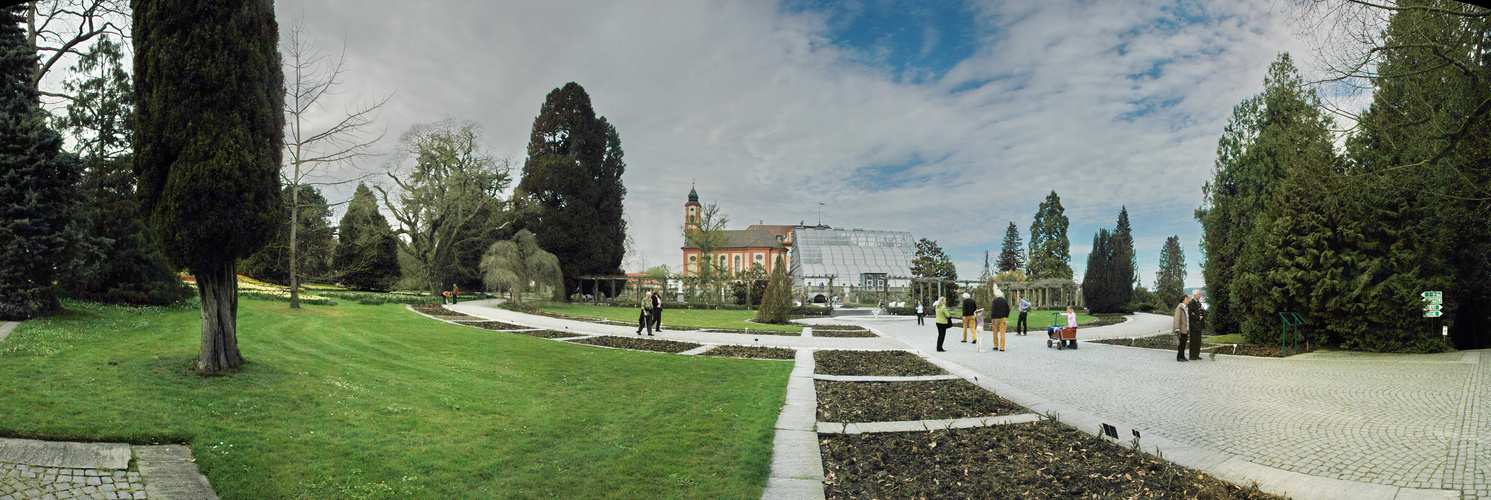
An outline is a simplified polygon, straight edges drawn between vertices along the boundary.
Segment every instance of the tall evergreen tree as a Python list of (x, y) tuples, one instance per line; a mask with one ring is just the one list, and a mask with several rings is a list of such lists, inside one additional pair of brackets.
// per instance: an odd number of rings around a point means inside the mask
[(0, 9), (0, 85), (0, 163), (0, 320), (21, 320), (61, 310), (61, 305), (53, 284), (57, 257), (66, 253), (70, 241), (69, 228), (76, 162), (61, 155), (62, 137), (46, 126), (47, 113), (40, 108), (37, 90), (31, 79), (37, 67), (37, 53), (22, 30), (26, 8), (14, 6)]
[[(922, 237), (916, 244), (916, 251), (910, 266), (910, 270), (913, 276), (923, 278), (939, 278), (946, 282), (956, 282), (957, 278), (956, 268), (950, 259), (936, 242)], [(958, 288), (956, 283), (942, 285), (944, 296), (951, 298)], [(932, 294), (937, 288), (924, 289), (920, 298), (928, 303), (937, 298)]]
[(1032, 280), (1047, 279), (1072, 279), (1073, 273), (1070, 264), (1070, 242), (1067, 235), (1069, 223), (1057, 193), (1053, 190), (1040, 205), (1030, 230), (1029, 260), (1027, 264), (1027, 273)]
[(376, 196), (365, 184), (359, 183), (338, 227), (338, 242), (334, 250), (332, 260), (332, 273), (338, 281), (355, 290), (389, 290), (401, 274), (397, 258), (397, 241), (387, 220), (378, 212)]
[(1126, 206), (1122, 206), (1119, 214), (1115, 231), (1119, 236), (1122, 242), (1122, 248), (1131, 256), (1130, 265), (1130, 276), (1132, 280), (1131, 288), (1140, 286), (1136, 252), (1134, 248), (1134, 243), (1130, 221), (1126, 208)]
[(1427, 289), (1444, 291), (1446, 322), (1457, 348), (1491, 347), (1491, 263), (1485, 256), (1491, 253), (1491, 196), (1485, 188), (1491, 178), (1491, 100), (1491, 60), (1485, 57), (1485, 47), (1491, 46), (1491, 17), (1486, 9), (1452, 1), (1398, 1), (1378, 45), (1365, 53), (1373, 55), (1373, 104), (1358, 117), (1359, 133), (1347, 140), (1349, 178), (1343, 193), (1348, 225), (1329, 224), (1351, 244), (1340, 253), (1358, 276), (1342, 288), (1343, 300), (1362, 303), (1364, 309), (1347, 321), (1335, 322), (1335, 334), (1348, 338), (1351, 347), (1367, 350), (1432, 351), (1440, 337), (1430, 330), (1431, 320), (1422, 317), (1419, 293)]
[(1115, 299), (1122, 305), (1126, 307), (1133, 299), (1133, 290), (1136, 285), (1137, 265), (1133, 243), (1132, 231), (1125, 205), (1121, 210), (1112, 236), (1116, 239), (1112, 249), (1114, 259), (1123, 260), (1127, 265), (1116, 265), (1111, 270), (1112, 275), (1110, 279), (1115, 280), (1111, 285), (1116, 295)]
[(1155, 286), (1155, 292), (1163, 303), (1168, 307), (1180, 302), (1183, 298), (1185, 278), (1188, 272), (1185, 266), (1185, 257), (1177, 236), (1170, 236), (1166, 241), (1162, 249), (1159, 262), (1159, 269), (1156, 275)]
[(168, 305), (190, 297), (192, 291), (166, 261), (155, 242), (150, 239), (139, 211), (130, 157), (105, 160), (90, 157), (79, 186), (79, 194), (83, 197), (78, 207), (84, 232), (93, 240), (93, 251), (76, 259), (66, 275), (58, 281), (70, 295), (87, 300), (134, 305)]
[(277, 45), (278, 31), (272, 0), (229, 0), (208, 3), (173, 0), (136, 0), (132, 2), (135, 64), (136, 115), (134, 121), (135, 163), (143, 211), (168, 260), (196, 275), (202, 312), (202, 334), (197, 366), (205, 375), (242, 364), (236, 338), (237, 260), (254, 252), (274, 236), (281, 208), (278, 173), (282, 153), (284, 92)]
[(1094, 236), (1093, 246), (1088, 258), (1082, 286), (1085, 303), (1089, 310), (1096, 313), (1113, 313), (1122, 312), (1132, 299), (1132, 290), (1129, 270), (1130, 260), (1123, 248), (1123, 238), (1116, 232), (1110, 232), (1106, 229), (1100, 229)]
[(1007, 229), (1002, 245), (1002, 249), (998, 261), (998, 270), (1003, 273), (1025, 268), (1025, 253), (1019, 231), (1015, 223), (1011, 221)]
[(785, 324), (790, 319), (790, 315), (793, 309), (793, 302), (791, 286), (791, 281), (786, 272), (787, 267), (781, 255), (778, 255), (757, 312), (756, 321), (764, 323), (777, 324)]
[(613, 126), (603, 117), (596, 116), (587, 93), (580, 85), (570, 82), (548, 94), (533, 125), (517, 196), (528, 200), (533, 205), (521, 225), (534, 232), (541, 246), (559, 257), (568, 290), (576, 287), (583, 275), (618, 275), (624, 254), (626, 229), (622, 204), (626, 191), (621, 181), (625, 168), (619, 136)]

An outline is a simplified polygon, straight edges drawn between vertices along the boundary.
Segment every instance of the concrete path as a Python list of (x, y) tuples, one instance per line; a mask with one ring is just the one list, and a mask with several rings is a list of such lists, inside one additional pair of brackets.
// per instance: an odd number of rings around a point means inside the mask
[(21, 323), (12, 321), (8, 321), (6, 322), (0, 322), (0, 341), (6, 340), (4, 339)]
[(935, 329), (903, 318), (840, 318), (903, 340), (955, 374), (979, 377), (979, 384), (1036, 412), (1058, 414), (1060, 420), (1095, 435), (1101, 423), (1116, 425), (1125, 438), (1133, 428), (1142, 433), (1142, 445), (1178, 463), (1206, 471), (1241, 485), (1256, 480), (1263, 489), (1299, 498), (1356, 499), (1454, 498), (1491, 499), (1491, 399), (1491, 363), (1480, 363), (1480, 352), (1424, 356), (1323, 354), (1285, 359), (1219, 355), (1216, 361), (1177, 362), (1169, 351), (1084, 343), (1095, 338), (1145, 336), (1166, 331), (1166, 316), (1141, 314), (1125, 324), (1078, 330), (1079, 350), (1047, 349), (1044, 329), (1026, 336), (1007, 336), (1008, 351), (980, 353), (953, 338), (942, 353), (934, 352)]
[(94, 443), (60, 442), (0, 438), (0, 500), (131, 499), (180, 500), (217, 499), (206, 478), (198, 473), (189, 448), (177, 445), (159, 446), (135, 446), (117, 443)]
[[(1063, 422), (1095, 435), (1103, 422), (1116, 426), (1124, 439), (1132, 428), (1142, 433), (1141, 446), (1177, 463), (1202, 470), (1237, 484), (1257, 482), (1262, 489), (1300, 499), (1382, 499), (1455, 498), (1491, 500), (1491, 360), (1481, 361), (1483, 351), (1430, 355), (1367, 355), (1351, 353), (1315, 353), (1286, 359), (1220, 355), (1213, 361), (1175, 362), (1172, 352), (1088, 343), (1097, 338), (1141, 337), (1168, 332), (1169, 316), (1138, 313), (1123, 324), (1079, 329), (1077, 350), (1047, 348), (1044, 328), (1051, 318), (1031, 317), (1029, 336), (1007, 335), (1008, 351), (976, 353), (972, 344), (959, 343), (960, 331), (951, 331), (943, 353), (934, 352), (935, 326), (917, 326), (913, 317), (853, 316), (805, 320), (809, 323), (858, 324), (884, 336), (880, 339), (832, 338), (663, 331), (662, 338), (707, 344), (757, 345), (800, 349), (796, 377), (813, 349), (902, 349), (915, 351), (946, 369), (1038, 413), (1054, 415)], [(453, 305), (451, 309), (495, 320), (556, 330), (634, 336), (635, 329), (527, 315), (494, 308), (490, 300)], [(802, 448), (809, 437), (802, 428), (816, 414), (806, 413), (785, 424), (779, 420), (777, 446)], [(795, 393), (801, 406), (817, 403), (791, 384), (812, 386), (810, 368), (807, 381), (789, 381), (789, 407)]]

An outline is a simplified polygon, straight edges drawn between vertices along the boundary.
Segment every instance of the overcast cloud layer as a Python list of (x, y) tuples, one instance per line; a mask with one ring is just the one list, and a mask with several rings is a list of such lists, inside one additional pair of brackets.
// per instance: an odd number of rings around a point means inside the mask
[[(1283, 50), (1307, 60), (1303, 42), (1295, 38), (1284, 8), (1265, 2), (1117, 2), (1031, 1), (902, 6), (883, 2), (649, 1), (611, 2), (398, 2), (382, 0), (278, 0), (282, 28), (299, 16), (319, 46), (336, 51), (346, 39), (347, 80), (331, 111), (355, 101), (393, 94), (380, 116), (386, 151), (409, 125), (451, 117), (479, 122), (492, 149), (520, 164), (533, 120), (547, 92), (572, 80), (586, 87), (596, 108), (619, 130), (628, 166), (624, 179), (630, 231), (647, 265), (680, 266), (682, 204), (693, 180), (704, 203), (717, 202), (737, 229), (762, 221), (771, 224), (815, 223), (822, 203), (822, 221), (835, 227), (896, 230), (937, 241), (953, 258), (963, 279), (977, 278), (986, 249), (997, 256), (1005, 229), (1012, 220), (1028, 244), (1030, 220), (1047, 193), (1056, 190), (1071, 221), (1072, 266), (1080, 278), (1094, 232), (1114, 225), (1120, 206), (1127, 206), (1133, 223), (1142, 279), (1151, 285), (1165, 237), (1179, 234), (1187, 257), (1189, 286), (1199, 286), (1199, 227), (1192, 217), (1211, 169), (1216, 142), (1235, 103), (1261, 90), (1266, 66)], [(376, 159), (337, 175), (382, 171), (385, 161)], [(349, 199), (351, 187), (327, 189), (332, 201)]]

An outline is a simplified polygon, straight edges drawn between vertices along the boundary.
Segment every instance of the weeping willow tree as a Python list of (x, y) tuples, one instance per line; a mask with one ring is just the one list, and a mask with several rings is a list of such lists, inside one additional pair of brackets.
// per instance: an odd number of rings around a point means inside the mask
[(522, 294), (530, 291), (533, 286), (548, 286), (559, 288), (563, 279), (562, 269), (558, 259), (555, 255), (542, 249), (538, 244), (534, 235), (525, 229), (518, 232), (513, 239), (495, 242), (485, 253), (480, 264), (486, 285), (490, 288), (505, 288), (509, 290), (514, 303), (521, 303)]

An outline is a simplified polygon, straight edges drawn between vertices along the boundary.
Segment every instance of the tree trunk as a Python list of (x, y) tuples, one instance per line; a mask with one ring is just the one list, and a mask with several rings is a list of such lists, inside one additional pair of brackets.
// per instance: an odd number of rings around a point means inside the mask
[(236, 262), (231, 261), (215, 269), (205, 270), (194, 270), (197, 279), (201, 309), (201, 339), (197, 368), (206, 376), (222, 370), (239, 366), (243, 362), (237, 345), (236, 334), (237, 285), (236, 276)]
[[(297, 231), (299, 223), (298, 216), (298, 185), (291, 185), (291, 219), (289, 241), (289, 276), (290, 298), (289, 308), (296, 309), (300, 308), (299, 294), (298, 290), (299, 286), (297, 248)], [(298, 176), (299, 165), (296, 165), (296, 173)]]

